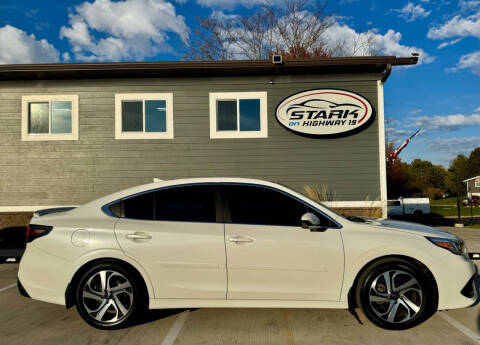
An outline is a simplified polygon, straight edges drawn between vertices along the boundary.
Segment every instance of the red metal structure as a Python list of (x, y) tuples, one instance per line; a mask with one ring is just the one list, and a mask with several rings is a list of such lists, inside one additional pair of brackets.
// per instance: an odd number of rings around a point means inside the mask
[(408, 138), (399, 146), (389, 155), (387, 159), (388, 163), (393, 163), (398, 157), (398, 156), (403, 149), (409, 144), (410, 140), (414, 137), (419, 133), (421, 129), (418, 129), (415, 133)]

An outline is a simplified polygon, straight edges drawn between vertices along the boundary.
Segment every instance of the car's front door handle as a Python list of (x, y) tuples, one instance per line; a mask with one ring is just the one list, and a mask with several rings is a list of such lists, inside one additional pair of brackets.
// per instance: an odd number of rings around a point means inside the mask
[(254, 241), (254, 239), (249, 237), (235, 236), (229, 238), (229, 241), (237, 244), (246, 243), (253, 243)]
[(135, 233), (127, 234), (126, 237), (127, 239), (138, 240), (148, 240), (152, 238), (152, 236), (146, 233), (136, 232)]

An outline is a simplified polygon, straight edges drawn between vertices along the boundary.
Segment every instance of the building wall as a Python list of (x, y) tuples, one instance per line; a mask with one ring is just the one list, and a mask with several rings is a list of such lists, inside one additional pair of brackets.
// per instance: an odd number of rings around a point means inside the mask
[[(338, 201), (352, 201), (375, 200), (380, 198), (380, 183), (378, 117), (369, 128), (352, 136), (334, 139), (318, 139), (299, 136), (283, 128), (275, 119), (275, 107), (286, 97), (299, 91), (320, 88), (338, 88), (358, 93), (367, 98), (377, 110), (377, 82), (381, 75), (313, 75), (307, 76), (249, 77), (230, 78), (77, 80), (0, 82), (0, 207), (4, 210), (14, 206), (76, 205), (131, 186), (151, 182), (153, 178), (168, 179), (188, 177), (222, 176), (259, 178), (282, 183), (301, 192), (304, 185), (326, 186), (335, 191)], [(136, 92), (174, 92), (174, 140), (115, 140), (114, 119), (114, 107), (115, 93), (131, 93)], [(268, 139), (209, 139), (209, 93), (226, 91), (268, 91)], [(79, 94), (79, 141), (21, 141), (21, 96), (35, 94)]]

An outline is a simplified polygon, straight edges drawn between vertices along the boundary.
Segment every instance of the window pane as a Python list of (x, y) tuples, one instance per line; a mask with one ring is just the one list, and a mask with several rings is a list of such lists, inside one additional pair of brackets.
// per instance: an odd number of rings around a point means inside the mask
[(153, 200), (154, 192), (148, 193), (137, 196), (124, 200), (124, 208), (125, 218), (147, 220), (153, 220)]
[(49, 103), (29, 103), (29, 133), (39, 134), (40, 133), (49, 133)]
[(233, 130), (237, 130), (237, 105), (236, 100), (224, 100), (220, 101), (217, 101), (217, 130), (220, 131)]
[(156, 192), (156, 199), (155, 216), (156, 220), (169, 221), (200, 222), (216, 222), (214, 186), (208, 185), (203, 186), (195, 186), (179, 187), (163, 190)]
[(134, 132), (143, 131), (143, 101), (122, 101), (122, 132)]
[(150, 101), (145, 101), (145, 132), (166, 132), (166, 100), (152, 100)]
[(260, 131), (260, 99), (241, 99), (239, 104), (240, 110), (240, 131)]
[(51, 123), (51, 133), (72, 133), (72, 103), (69, 101), (55, 101), (51, 103), (52, 108)]
[(292, 198), (282, 193), (265, 188), (250, 186), (232, 186), (222, 187), (226, 192), (230, 209), (231, 218), (233, 223), (269, 225), (292, 226), (301, 227), (301, 216), (309, 209), (303, 204)]

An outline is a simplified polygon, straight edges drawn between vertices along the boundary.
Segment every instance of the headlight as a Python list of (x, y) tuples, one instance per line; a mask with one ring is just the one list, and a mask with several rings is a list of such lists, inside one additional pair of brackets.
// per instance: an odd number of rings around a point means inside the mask
[(463, 240), (456, 238), (458, 239), (451, 239), (439, 238), (431, 237), (425, 237), (434, 244), (438, 246), (448, 250), (457, 255), (462, 255), (468, 258), (468, 252)]

